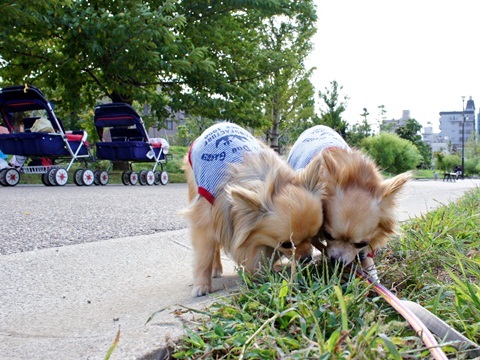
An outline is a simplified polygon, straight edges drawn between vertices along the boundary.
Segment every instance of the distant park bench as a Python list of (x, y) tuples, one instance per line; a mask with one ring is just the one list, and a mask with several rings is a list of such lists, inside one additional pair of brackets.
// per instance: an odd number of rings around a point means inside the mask
[(459, 177), (458, 173), (452, 172), (454, 173), (444, 173), (444, 176), (443, 181), (450, 181), (455, 182), (458, 178)]

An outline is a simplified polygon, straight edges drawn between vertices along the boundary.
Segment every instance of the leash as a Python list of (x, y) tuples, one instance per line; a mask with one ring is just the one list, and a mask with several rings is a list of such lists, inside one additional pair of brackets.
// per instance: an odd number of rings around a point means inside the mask
[(455, 342), (461, 350), (470, 347), (474, 349), (465, 350), (467, 355), (473, 357), (480, 357), (480, 347), (430, 312), (418, 304), (407, 300), (401, 300), (377, 281), (373, 279), (364, 271), (356, 266), (356, 273), (367, 281), (379, 295), (381, 295), (398, 313), (403, 316), (421, 338), (435, 360), (447, 360), (447, 357), (432, 334), (432, 332), (445, 340)]

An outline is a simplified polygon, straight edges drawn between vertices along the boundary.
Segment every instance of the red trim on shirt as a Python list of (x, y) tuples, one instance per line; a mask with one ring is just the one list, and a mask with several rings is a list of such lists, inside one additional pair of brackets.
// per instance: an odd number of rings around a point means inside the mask
[(204, 188), (202, 187), (198, 187), (198, 193), (206, 199), (211, 205), (215, 205), (214, 204), (215, 199), (213, 195)]

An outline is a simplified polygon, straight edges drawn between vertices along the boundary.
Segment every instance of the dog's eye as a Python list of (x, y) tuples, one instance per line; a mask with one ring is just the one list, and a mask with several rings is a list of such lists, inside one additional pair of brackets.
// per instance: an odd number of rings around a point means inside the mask
[(288, 242), (283, 242), (281, 245), (283, 248), (288, 249), (292, 248), (292, 242), (290, 241), (286, 241)]
[(355, 243), (354, 246), (355, 248), (360, 249), (365, 247), (368, 246), (368, 243), (364, 242), (359, 242), (361, 243)]
[(334, 239), (330, 233), (325, 231), (323, 231), (324, 238), (327, 240), (334, 240)]

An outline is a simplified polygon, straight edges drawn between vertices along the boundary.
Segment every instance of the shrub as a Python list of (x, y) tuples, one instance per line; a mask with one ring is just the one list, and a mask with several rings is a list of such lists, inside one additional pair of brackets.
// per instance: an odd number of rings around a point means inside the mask
[(397, 135), (383, 132), (375, 136), (364, 139), (362, 143), (362, 149), (372, 157), (383, 170), (393, 173), (399, 173), (414, 169), (421, 162), (422, 157), (416, 146), (409, 141), (401, 138)]

